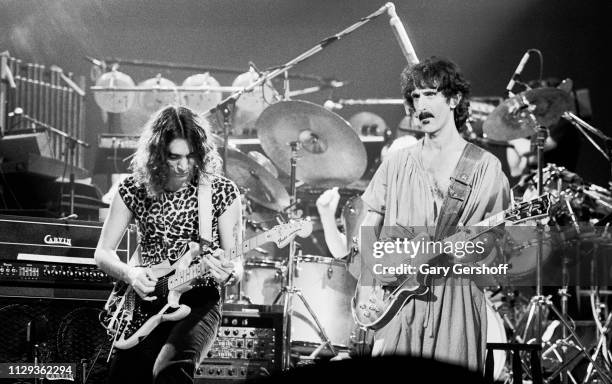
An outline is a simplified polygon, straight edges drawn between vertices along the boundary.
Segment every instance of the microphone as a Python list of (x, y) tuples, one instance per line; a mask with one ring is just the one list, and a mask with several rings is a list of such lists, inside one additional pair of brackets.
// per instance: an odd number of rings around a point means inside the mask
[(419, 60), (410, 41), (405, 29), (401, 21), (397, 15), (395, 11), (395, 7), (393, 3), (387, 3), (386, 5), (388, 14), (390, 17), (389, 23), (404, 55), (410, 65), (414, 65), (419, 63)]
[(343, 108), (343, 105), (340, 103), (335, 102), (332, 100), (326, 100), (323, 105), (324, 108), (328, 110), (341, 109)]
[(530, 56), (530, 51), (528, 50), (523, 56), (511, 78), (506, 87), (507, 92), (511, 92), (514, 87), (516, 80), (517, 77), (519, 77), (523, 70)]

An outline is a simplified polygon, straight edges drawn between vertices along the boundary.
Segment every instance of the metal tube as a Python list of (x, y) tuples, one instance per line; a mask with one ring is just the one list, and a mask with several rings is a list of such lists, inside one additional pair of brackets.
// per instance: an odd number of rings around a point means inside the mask
[(44, 107), (43, 100), (44, 91), (43, 84), (43, 66), (39, 64), (36, 64), (36, 119), (42, 119)]
[(44, 93), (43, 99), (44, 111), (42, 121), (47, 124), (50, 124), (51, 106), (50, 104), (51, 94), (50, 73), (46, 69), (43, 65), (43, 84), (44, 90), (43, 95)]
[[(24, 108), (25, 104), (25, 83), (22, 74), (23, 73), (22, 69), (22, 63), (20, 59), (16, 59), (16, 70), (14, 78), (17, 86), (16, 93), (16, 103), (15, 107)], [(21, 119), (17, 125), (13, 128), (19, 129), (17, 128), (22, 128), (23, 122)]]
[[(51, 105), (50, 112), (51, 110), (50, 121), (49, 126), (57, 127), (58, 119), (58, 100), (59, 94), (58, 87), (58, 78), (57, 73), (53, 68), (50, 69), (51, 83), (51, 100), (50, 98)], [(53, 145), (56, 159), (61, 159), (62, 155), (61, 146), (57, 135), (52, 135), (53, 139)]]
[[(85, 139), (85, 96), (79, 96), (77, 104), (77, 117), (78, 137), (81, 141)], [(79, 153), (78, 160), (78, 167), (84, 167), (85, 161), (85, 152), (79, 145), (78, 152)], [(79, 76), (79, 84), (81, 88), (85, 90), (86, 82), (84, 76)]]

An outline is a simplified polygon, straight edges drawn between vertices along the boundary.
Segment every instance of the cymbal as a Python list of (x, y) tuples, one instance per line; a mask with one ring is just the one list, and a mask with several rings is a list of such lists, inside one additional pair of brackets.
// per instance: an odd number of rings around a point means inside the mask
[[(571, 95), (560, 88), (538, 88), (523, 92), (504, 101), (488, 116), (483, 125), (483, 129), (487, 137), (496, 140), (510, 140), (532, 136), (536, 133), (538, 125), (549, 127), (557, 122), (563, 113), (571, 109)], [(531, 106), (524, 104), (523, 97), (527, 100)], [(530, 117), (530, 110), (534, 117), (535, 121)]]
[(382, 136), (387, 128), (385, 121), (379, 116), (370, 112), (364, 111), (358, 113), (354, 115), (349, 119), (349, 123), (358, 135), (373, 135)]
[(276, 168), (269, 159), (269, 158), (262, 154), (261, 152), (257, 151), (249, 151), (248, 156), (252, 158), (258, 163), (261, 165), (276, 178), (280, 177)]
[[(286, 208), (290, 205), (290, 197), (288, 193), (280, 182), (262, 166), (249, 156), (234, 148), (228, 147), (227, 168), (227, 177), (234, 181), (239, 187), (247, 189), (247, 197), (262, 206), (273, 210), (280, 211)], [(224, 148), (219, 148), (220, 153)]]
[(278, 168), (290, 175), (291, 169), (290, 163), (291, 157), (291, 142), (299, 142), (296, 177), (304, 182), (321, 186), (331, 185), (336, 186), (342, 186), (357, 180), (365, 171), (367, 164), (367, 157), (364, 145), (357, 134), (344, 119), (318, 105), (303, 101), (283, 101), (270, 106), (262, 112), (256, 123), (257, 132), (263, 149)]

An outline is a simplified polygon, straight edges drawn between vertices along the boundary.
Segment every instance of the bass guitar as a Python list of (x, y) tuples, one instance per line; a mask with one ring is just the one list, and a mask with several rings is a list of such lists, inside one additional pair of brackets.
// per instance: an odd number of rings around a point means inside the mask
[[(186, 317), (191, 311), (191, 307), (178, 303), (182, 294), (196, 286), (202, 284), (202, 280), (208, 269), (205, 263), (197, 262), (198, 258), (189, 250), (171, 265), (167, 260), (151, 267), (154, 274), (158, 279), (154, 291), (150, 295), (154, 300), (144, 300), (135, 292), (131, 286), (123, 282), (117, 283), (105, 306), (105, 314), (102, 321), (113, 341), (113, 346), (119, 349), (129, 349), (135, 346), (146, 337), (161, 323), (167, 321), (177, 321)], [(230, 257), (247, 252), (266, 243), (273, 242), (281, 249), (297, 236), (306, 237), (312, 233), (312, 223), (307, 220), (295, 220), (288, 223), (278, 225), (243, 242), (241, 247), (232, 249), (226, 253)]]

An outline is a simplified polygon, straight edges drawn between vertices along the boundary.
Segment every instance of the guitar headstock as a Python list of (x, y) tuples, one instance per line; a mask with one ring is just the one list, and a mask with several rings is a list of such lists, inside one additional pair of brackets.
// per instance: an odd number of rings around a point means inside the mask
[(545, 218), (549, 216), (549, 212), (552, 204), (552, 196), (548, 193), (547, 193), (533, 199), (516, 204), (507, 210), (506, 209), (505, 219), (510, 222), (516, 224), (530, 220), (535, 220)]
[(271, 229), (275, 234), (276, 239), (274, 241), (279, 248), (285, 247), (291, 241), (297, 236), (304, 238), (308, 236), (312, 233), (313, 228), (313, 224), (310, 220), (298, 219), (299, 220), (294, 220), (287, 223), (278, 225)]

